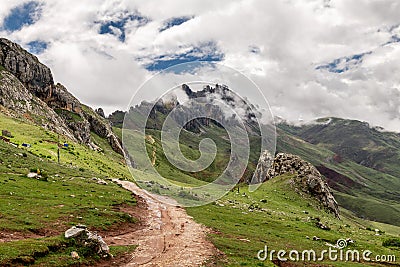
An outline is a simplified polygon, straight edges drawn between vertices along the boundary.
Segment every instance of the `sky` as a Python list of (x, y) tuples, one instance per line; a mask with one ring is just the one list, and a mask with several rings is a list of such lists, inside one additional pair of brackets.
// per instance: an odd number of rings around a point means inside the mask
[[(389, 130), (400, 132), (400, 4), (399, 0), (281, 0), (252, 0), (172, 0), (167, 2), (159, 0), (134, 1), (130, 0), (50, 0), (46, 1), (2, 0), (0, 6), (0, 35), (18, 43), (35, 55), (52, 70), (55, 81), (64, 84), (78, 99), (94, 108), (101, 107), (108, 113), (118, 109), (126, 109), (132, 97), (144, 83), (158, 72), (175, 64), (201, 60), (217, 63), (237, 70), (254, 82), (269, 102), (273, 115), (295, 122), (312, 120), (321, 117), (333, 116), (362, 120)], [(252, 92), (246, 93), (246, 88), (241, 88), (243, 95), (251, 100)], [(142, 97), (154, 97), (153, 91)], [(232, 83), (231, 87), (241, 87)]]

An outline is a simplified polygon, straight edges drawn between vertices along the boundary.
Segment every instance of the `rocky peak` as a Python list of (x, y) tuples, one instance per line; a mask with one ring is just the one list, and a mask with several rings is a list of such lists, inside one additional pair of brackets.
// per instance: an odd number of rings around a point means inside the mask
[(97, 114), (103, 118), (105, 118), (105, 114), (103, 109), (101, 108), (97, 108), (95, 111)]
[[(293, 178), (292, 183), (296, 190), (305, 193), (314, 197), (326, 208), (338, 217), (339, 217), (339, 212), (338, 205), (332, 193), (330, 188), (324, 178), (312, 164), (300, 158), (299, 156), (290, 154), (282, 153), (277, 154), (271, 165), (271, 158), (272, 158), (268, 152), (264, 152), (260, 158), (252, 181), (258, 181), (262, 182), (287, 173), (297, 175)], [(268, 170), (266, 166), (270, 166)]]
[[(18, 114), (33, 113), (36, 117), (45, 115), (52, 118), (46, 120), (48, 123), (46, 127), (68, 136), (72, 136), (77, 140), (87, 145), (92, 148), (96, 149), (98, 147), (91, 141), (91, 131), (108, 140), (113, 149), (120, 154), (124, 154), (120, 141), (112, 131), (110, 124), (104, 118), (104, 111), (102, 116), (97, 113), (88, 107), (83, 108), (83, 105), (60, 83), (54, 84), (53, 76), (50, 69), (39, 61), (36, 57), (25, 50), (20, 46), (4, 38), (0, 38), (0, 64), (7, 72), (18, 80), (18, 83), (10, 77), (6, 76), (8, 83), (0, 84), (0, 92), (4, 92), (3, 97), (0, 97), (0, 104)], [(37, 108), (31, 108), (36, 101), (40, 103)], [(13, 101), (17, 95), (21, 101)], [(40, 112), (45, 109), (46, 113)], [(38, 124), (43, 126), (43, 122)], [(32, 100), (39, 99), (40, 101)]]
[(55, 85), (53, 85), (49, 88), (47, 97), (44, 100), (48, 105), (54, 109), (58, 108), (59, 109), (63, 109), (80, 114), (82, 112), (81, 105), (81, 104), (78, 99), (77, 99), (70, 93), (68, 91), (62, 84), (58, 83)]
[(78, 141), (61, 117), (51, 108), (39, 98), (33, 95), (14, 75), (7, 71), (0, 71), (0, 106), (4, 107), (1, 111), (12, 117), (23, 117), (33, 122), (34, 123), (52, 131), (59, 133), (75, 141)]
[(261, 155), (253, 175), (253, 179), (250, 184), (255, 184), (264, 182), (268, 177), (269, 179), (268, 172), (274, 159), (270, 152), (266, 150), (261, 154)]
[(0, 38), (0, 64), (20, 80), (23, 85), (37, 96), (42, 99), (46, 97), (50, 89), (54, 84), (53, 76), (49, 68), (43, 64), (39, 62), (36, 56), (32, 55), (17, 44), (10, 41), (4, 38)]

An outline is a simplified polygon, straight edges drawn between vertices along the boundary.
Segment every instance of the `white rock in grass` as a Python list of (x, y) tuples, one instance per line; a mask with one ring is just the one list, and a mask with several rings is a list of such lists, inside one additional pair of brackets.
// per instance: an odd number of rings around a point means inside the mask
[(72, 228), (68, 229), (65, 233), (65, 238), (72, 238), (80, 236), (82, 233), (86, 231), (86, 229), (84, 228), (80, 228), (73, 226)]

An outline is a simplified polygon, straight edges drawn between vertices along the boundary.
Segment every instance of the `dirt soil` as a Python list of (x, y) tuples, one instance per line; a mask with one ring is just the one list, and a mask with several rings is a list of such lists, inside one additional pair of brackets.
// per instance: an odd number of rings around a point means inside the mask
[(201, 266), (206, 262), (211, 260), (218, 252), (211, 242), (206, 239), (206, 235), (209, 230), (205, 227), (195, 222), (192, 217), (188, 216), (185, 210), (179, 207), (166, 204), (159, 201), (146, 191), (141, 189), (134, 183), (127, 181), (113, 180), (124, 188), (135, 194), (138, 201), (139, 208), (145, 206), (141, 213), (136, 211), (135, 217), (139, 218), (140, 222), (137, 227), (118, 235), (108, 236), (104, 238), (105, 242), (110, 245), (139, 245), (131, 256), (125, 255), (121, 258), (109, 261), (107, 266), (186, 266)]
[[(99, 262), (96, 266), (100, 267), (111, 266), (163, 266), (167, 267), (172, 266), (176, 267), (185, 266), (196, 266), (213, 265), (213, 259), (222, 255), (206, 237), (211, 231), (202, 225), (195, 222), (192, 217), (188, 216), (185, 210), (177, 206), (166, 204), (160, 201), (147, 191), (141, 189), (134, 182), (115, 180), (114, 181), (126, 189), (132, 192), (137, 201), (137, 205), (133, 206), (127, 205), (122, 205), (115, 207), (119, 211), (124, 212), (129, 214), (139, 221), (135, 223), (125, 223), (113, 226), (108, 231), (92, 229), (96, 232), (101, 235), (107, 244), (111, 246), (119, 246), (136, 245), (138, 246), (132, 254), (125, 254), (112, 259)], [(51, 227), (46, 227), (34, 232), (26, 232), (0, 231), (0, 243), (31, 238), (37, 238), (62, 234), (65, 229), (65, 225), (57, 223)], [(172, 203), (171, 199), (165, 202)]]

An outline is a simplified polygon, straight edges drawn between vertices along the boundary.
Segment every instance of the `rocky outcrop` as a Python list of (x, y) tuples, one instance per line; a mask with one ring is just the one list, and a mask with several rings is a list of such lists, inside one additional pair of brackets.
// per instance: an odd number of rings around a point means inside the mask
[(54, 84), (52, 73), (48, 67), (38, 61), (37, 57), (36, 57), (20, 47), (20, 46), (4, 38), (0, 38), (0, 64), (9, 71), (30, 91), (42, 99), (47, 96), (49, 90)]
[(56, 109), (63, 109), (80, 114), (82, 112), (81, 105), (81, 104), (78, 99), (77, 99), (70, 93), (68, 91), (62, 84), (58, 83), (55, 85), (50, 87), (47, 97), (44, 100), (51, 108)]
[[(44, 65), (33, 55), (28, 52), (18, 45), (4, 38), (0, 38), (0, 65), (6, 71), (0, 69), (1, 73), (0, 96), (0, 104), (8, 109), (26, 117), (33, 114), (35, 118), (30, 119), (42, 126), (85, 144), (92, 148), (98, 148), (91, 140), (91, 130), (102, 137), (107, 139), (112, 148), (119, 154), (124, 154), (120, 141), (113, 133), (109, 122), (104, 119), (104, 113), (100, 108), (97, 113), (87, 106), (84, 111), (81, 103), (62, 85), (58, 83), (54, 84), (52, 74), (49, 68)], [(38, 119), (46, 121), (38, 123)]]
[(77, 225), (67, 230), (64, 235), (66, 239), (74, 238), (78, 245), (85, 247), (94, 254), (98, 254), (102, 257), (106, 257), (111, 256), (110, 251), (108, 245), (104, 241), (101, 236), (98, 235), (87, 230), (87, 227), (84, 225)]
[(113, 149), (113, 150), (122, 155), (124, 155), (124, 151), (121, 144), (122, 144), (121, 140), (114, 134), (111, 127), (109, 122), (107, 121), (102, 117), (96, 113), (94, 112), (85, 112), (85, 116), (87, 119), (90, 125), (90, 129), (98, 135), (103, 138), (106, 138)]
[(97, 114), (103, 118), (105, 118), (105, 114), (103, 109), (101, 108), (97, 108), (95, 111)]
[(58, 114), (39, 98), (35, 96), (13, 75), (9, 72), (4, 70), (0, 72), (0, 105), (6, 109), (2, 111), (12, 117), (23, 117), (47, 129), (63, 135), (73, 140), (77, 140), (70, 130), (65, 124)]
[(252, 178), (251, 184), (256, 184), (264, 182), (269, 176), (268, 177), (268, 172), (272, 164), (274, 159), (270, 152), (269, 151), (265, 150), (261, 155)]
[[(262, 174), (265, 174), (264, 180), (268, 180), (280, 175), (286, 174), (288, 173), (296, 175), (292, 182), (295, 188), (314, 197), (326, 208), (338, 217), (339, 217), (339, 212), (338, 205), (332, 193), (330, 188), (324, 178), (312, 164), (300, 158), (299, 156), (285, 153), (278, 153), (276, 156), (270, 168), (269, 168), (266, 173), (264, 168)], [(263, 166), (263, 158), (261, 157), (259, 165)], [(264, 177), (260, 177), (261, 180)], [(266, 157), (267, 161), (268, 157)]]

